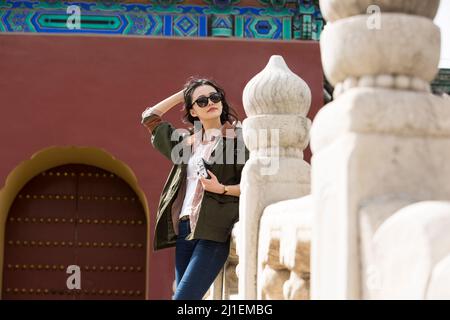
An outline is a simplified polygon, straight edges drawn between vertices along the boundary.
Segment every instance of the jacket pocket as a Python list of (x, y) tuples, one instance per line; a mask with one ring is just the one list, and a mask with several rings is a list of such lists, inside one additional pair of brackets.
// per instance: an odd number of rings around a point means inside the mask
[(230, 203), (238, 203), (239, 201), (239, 197), (232, 196), (228, 195), (223, 195), (211, 192), (205, 191), (205, 196), (209, 197), (221, 204)]
[(239, 198), (233, 196), (221, 195), (205, 191), (205, 201), (204, 205), (208, 206), (206, 211), (205, 209), (205, 222), (210, 225), (228, 230), (231, 230), (234, 224), (239, 218)]

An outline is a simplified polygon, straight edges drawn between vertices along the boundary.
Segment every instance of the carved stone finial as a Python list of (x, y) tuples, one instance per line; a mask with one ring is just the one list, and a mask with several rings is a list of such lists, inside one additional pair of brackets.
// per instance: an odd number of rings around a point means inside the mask
[(251, 116), (263, 114), (299, 114), (305, 117), (311, 105), (311, 92), (306, 82), (290, 70), (282, 56), (278, 55), (273, 55), (264, 69), (250, 80), (246, 86), (243, 93), (243, 105), (247, 115)]

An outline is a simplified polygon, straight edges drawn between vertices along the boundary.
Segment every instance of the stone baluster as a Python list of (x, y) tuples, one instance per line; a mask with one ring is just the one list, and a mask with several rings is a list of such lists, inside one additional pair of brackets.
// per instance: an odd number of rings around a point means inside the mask
[(312, 197), (308, 195), (300, 198), (276, 202), (265, 209), (261, 218), (258, 246), (258, 299), (281, 299), (290, 300), (309, 299), (310, 275), (310, 246), (313, 216)]
[(239, 260), (237, 255), (235, 235), (237, 228), (233, 232), (232, 239), (230, 247), (230, 253), (224, 270), (225, 274), (224, 289), (224, 300), (228, 300), (232, 299), (236, 297), (238, 293), (238, 283), (237, 270), (236, 270)]
[[(312, 299), (353, 299), (379, 297), (390, 297), (386, 286), (378, 288), (373, 284), (381, 276), (392, 279), (401, 274), (392, 262), (399, 256), (394, 251), (409, 248), (406, 235), (396, 243), (395, 234), (400, 235), (401, 226), (413, 228), (413, 220), (399, 211), (397, 223), (389, 222), (389, 218), (404, 207), (424, 200), (450, 200), (450, 100), (431, 95), (429, 83), (436, 76), (440, 50), (440, 30), (432, 21), (439, 5), (439, 0), (320, 0), (322, 13), (328, 22), (321, 36), (321, 54), (325, 74), (335, 89), (335, 100), (324, 107), (316, 116), (311, 131), (312, 163), (312, 194), (314, 201), (314, 228), (312, 244), (311, 289)], [(444, 238), (443, 232), (429, 233), (430, 228), (438, 228), (439, 223), (448, 221), (450, 212), (426, 216), (426, 210), (440, 207), (432, 203), (420, 208), (424, 221), (413, 229), (419, 234), (423, 229), (423, 236), (417, 245), (430, 246), (424, 242), (434, 234)], [(431, 266), (449, 250), (446, 239), (438, 254), (430, 248), (421, 251)], [(380, 266), (384, 274), (379, 274), (379, 248), (389, 249), (390, 260)], [(436, 272), (436, 279), (450, 279), (444, 267), (449, 265), (448, 260), (443, 260), (441, 270)], [(405, 288), (398, 284), (398, 297), (405, 293)], [(442, 291), (436, 283), (433, 293)], [(412, 261), (412, 253), (407, 257)]]
[(310, 120), (305, 117), (310, 107), (311, 97), (310, 89), (304, 81), (290, 70), (281, 56), (272, 56), (264, 69), (248, 82), (243, 93), (243, 103), (247, 116), (243, 123), (243, 133), (245, 143), (250, 152), (250, 158), (243, 169), (241, 182), (240, 211), (239, 230), (237, 234), (237, 252), (239, 256), (239, 275), (238, 286), (240, 298), (251, 299), (257, 299), (258, 240), (260, 219), (265, 207), (275, 202), (283, 200), (296, 198), (310, 193), (310, 165), (303, 160), (303, 152), (309, 141)]

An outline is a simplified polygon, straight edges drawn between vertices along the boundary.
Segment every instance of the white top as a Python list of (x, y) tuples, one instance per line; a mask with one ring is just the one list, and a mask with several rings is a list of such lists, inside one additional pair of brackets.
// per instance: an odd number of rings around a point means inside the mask
[(190, 157), (187, 167), (187, 181), (185, 197), (183, 203), (181, 211), (179, 216), (180, 218), (184, 216), (189, 215), (196, 209), (192, 205), (195, 193), (197, 186), (197, 184), (201, 184), (200, 180), (198, 164), (203, 162), (201, 158), (207, 159), (210, 156), (207, 153), (211, 146), (212, 141), (206, 143), (198, 143), (196, 147)]

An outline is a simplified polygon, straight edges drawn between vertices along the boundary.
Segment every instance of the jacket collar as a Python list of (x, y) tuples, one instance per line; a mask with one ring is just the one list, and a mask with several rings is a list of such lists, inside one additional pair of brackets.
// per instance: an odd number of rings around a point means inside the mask
[[(241, 126), (240, 121), (235, 121), (231, 124), (228, 120), (221, 126), (220, 130), (220, 134), (218, 136), (225, 138), (233, 139), (237, 136), (235, 132), (236, 128)], [(189, 145), (193, 145), (195, 142), (200, 143), (202, 142), (203, 129), (202, 127), (202, 130), (198, 130), (186, 138), (186, 143)], [(210, 141), (214, 141), (217, 137), (213, 135)]]

